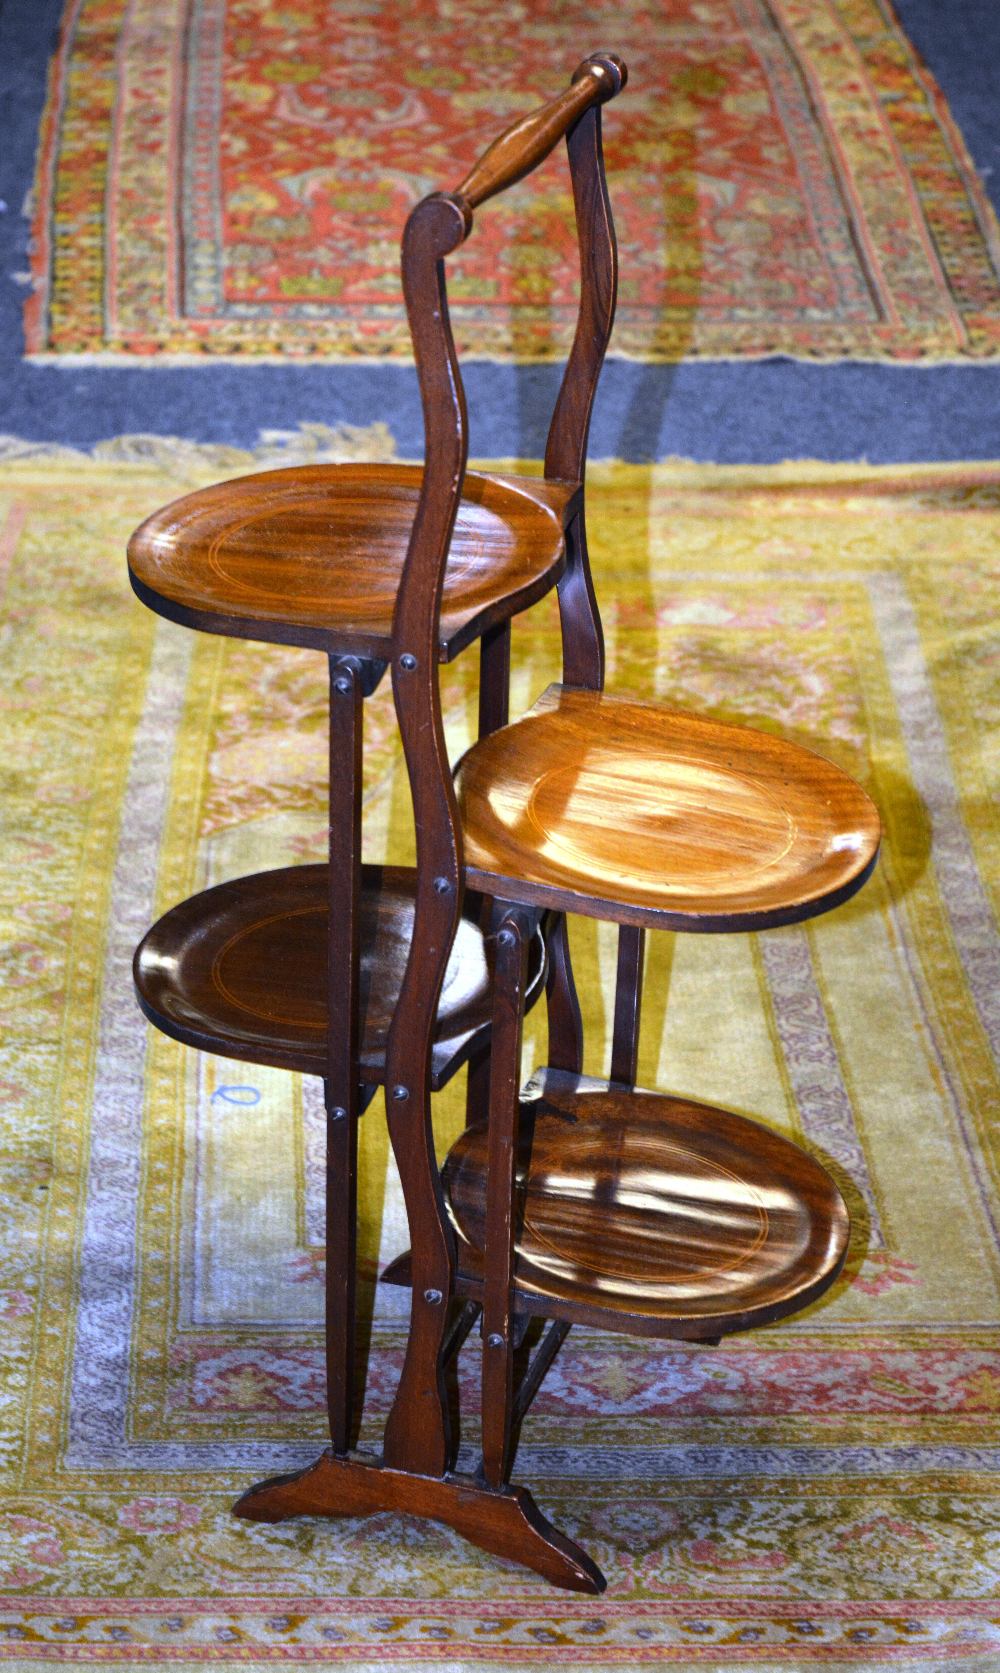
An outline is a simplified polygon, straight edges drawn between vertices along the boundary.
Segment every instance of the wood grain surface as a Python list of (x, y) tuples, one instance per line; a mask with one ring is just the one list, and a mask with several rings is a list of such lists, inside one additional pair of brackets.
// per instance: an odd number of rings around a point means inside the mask
[(627, 83), (627, 71), (623, 60), (615, 54), (603, 53), (593, 55), (578, 66), (570, 85), (564, 92), (513, 124), (499, 136), (480, 157), (453, 194), (474, 208), (522, 179), (547, 157), (559, 141), (591, 107), (614, 97)]
[(551, 686), (526, 717), (475, 744), (463, 759), (457, 777), (469, 882), (493, 895), (654, 927), (704, 931), (754, 929), (805, 919), (848, 898), (864, 881), (875, 862), (881, 829), (876, 808), (852, 778), (822, 756), (764, 733), (604, 693)]
[[(327, 866), (305, 865), (262, 873), (217, 885), (173, 907), (147, 933), (135, 954), (134, 971), (138, 1000), (147, 1018), (175, 1039), (222, 1055), (323, 1076), (327, 1061)], [(361, 1081), (379, 1085), (384, 1078), (386, 1041), (411, 941), (415, 880), (410, 869), (362, 867), (359, 988)], [(491, 951), (476, 921), (479, 903), (471, 896), (450, 957), (438, 1010), (432, 1058), (432, 1081), (439, 1087), (486, 1037), (489, 1028)], [(540, 936), (531, 945), (530, 1002), (541, 992), (543, 953)]]
[[(137, 529), (129, 544), (129, 571), (134, 591), (150, 608), (184, 625), (227, 635), (305, 645), (335, 653), (385, 658), (391, 654), (392, 618), (423, 479), (422, 466), (328, 464), (258, 473), (195, 491), (156, 512)], [(440, 655), (446, 661), (488, 628), (531, 604), (559, 579), (564, 562), (563, 523), (579, 495), (576, 484), (467, 473), (446, 566), (440, 628)]]
[[(603, 640), (587, 552), (582, 490), (590, 415), (615, 312), (617, 257), (602, 160), (600, 106), (626, 83), (624, 64), (608, 53), (580, 64), (569, 89), (501, 134), (454, 194), (431, 193), (410, 212), (400, 256), (424, 419), (425, 465), (315, 465), (248, 476), (189, 494), (147, 520), (129, 543), (131, 585), (152, 609), (193, 629), (318, 648), (331, 656), (330, 861), (224, 882), (172, 908), (150, 930), (135, 954), (135, 981), (143, 1012), (165, 1032), (200, 1049), (323, 1076), (328, 1117), (326, 1347), (331, 1453), (303, 1471), (259, 1484), (234, 1509), (251, 1520), (396, 1511), (441, 1520), (484, 1548), (524, 1563), (557, 1584), (596, 1593), (604, 1577), (508, 1480), (521, 1416), (571, 1322), (702, 1342), (786, 1316), (820, 1297), (842, 1269), (850, 1228), (842, 1197), (820, 1163), (777, 1133), (733, 1112), (635, 1088), (645, 926), (706, 931), (755, 929), (804, 919), (850, 897), (872, 869), (879, 845), (879, 817), (865, 793), (829, 760), (768, 735), (603, 692)], [(468, 473), (468, 414), (447, 304), (446, 259), (472, 231), (474, 208), (534, 167), (566, 135), (582, 264), (579, 322), (547, 439), (544, 480)], [(412, 1247), (384, 1277), (411, 1284), (410, 1324), (379, 1462), (346, 1456), (356, 1439), (354, 1390), (356, 1115), (381, 1081)], [(389, 663), (417, 842), (417, 871), (361, 866), (361, 703)], [(572, 910), (620, 922), (612, 1081), (587, 1080), (563, 914)], [(509, 619), (558, 583), (566, 685), (551, 687), (524, 719), (508, 726)], [(458, 1443), (444, 1371), (476, 1312), (483, 1307), (482, 1468), (475, 1479), (454, 1474)], [(481, 736), (453, 781), (442, 719), (438, 665), (481, 636)], [(551, 937), (550, 1030), (555, 1061), (519, 1095), (522, 1015), (544, 986), (543, 916)], [(472, 1119), (439, 1170), (430, 1094), (471, 1057)], [(557, 1321), (523, 1376), (513, 1366), (533, 1314)]]
[[(515, 1293), (524, 1310), (646, 1335), (698, 1339), (775, 1321), (821, 1296), (840, 1272), (847, 1249), (850, 1222), (841, 1195), (824, 1168), (780, 1134), (740, 1115), (698, 1103), (547, 1069), (536, 1071), (522, 1096), (517, 1173)], [(476, 1284), (483, 1272), (488, 1134), (486, 1122), (467, 1127), (452, 1149), (442, 1172), (450, 1211), (458, 1238), (460, 1272)]]
[(569, 1590), (599, 1595), (607, 1585), (601, 1571), (581, 1548), (552, 1526), (524, 1487), (489, 1488), (467, 1476), (447, 1475), (437, 1480), (387, 1467), (370, 1458), (338, 1458), (327, 1452), (301, 1471), (260, 1482), (245, 1493), (233, 1507), (237, 1517), (273, 1524), (300, 1515), (361, 1517), (389, 1511), (429, 1519), (450, 1526), (479, 1548), (528, 1566), (551, 1583)]

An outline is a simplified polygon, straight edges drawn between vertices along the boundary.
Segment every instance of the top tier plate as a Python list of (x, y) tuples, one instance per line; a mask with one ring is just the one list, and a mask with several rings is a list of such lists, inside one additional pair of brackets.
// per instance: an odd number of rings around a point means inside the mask
[[(423, 477), (420, 466), (328, 464), (259, 473), (195, 491), (154, 513), (133, 535), (129, 545), (129, 574), (135, 593), (154, 611), (186, 626), (220, 634), (308, 646), (328, 652), (383, 659), (389, 656), (393, 611)], [(471, 473), (466, 476), (445, 574), (440, 627), (441, 659), (446, 661), (490, 627), (529, 606), (559, 579), (565, 563), (563, 530), (580, 493), (577, 485)]]

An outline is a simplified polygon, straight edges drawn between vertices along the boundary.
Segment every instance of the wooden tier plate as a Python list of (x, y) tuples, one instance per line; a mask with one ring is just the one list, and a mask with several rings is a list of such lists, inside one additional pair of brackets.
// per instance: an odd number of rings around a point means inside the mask
[[(329, 652), (383, 659), (389, 656), (393, 612), (422, 480), (420, 466), (327, 464), (259, 473), (195, 491), (158, 511), (138, 528), (129, 542), (129, 571), (134, 591), (150, 608), (184, 625), (215, 633), (310, 646)], [(445, 572), (440, 627), (441, 657), (446, 661), (491, 626), (530, 605), (560, 578), (565, 562), (563, 527), (579, 498), (578, 485), (467, 473)]]
[(881, 829), (875, 805), (849, 775), (819, 754), (750, 728), (734, 726), (623, 697), (553, 685), (525, 717), (479, 741), (463, 758), (457, 776), (468, 879), (488, 894), (647, 926), (704, 932), (762, 928), (806, 919), (850, 897), (872, 872)]
[[(755, 1121), (705, 1105), (546, 1069), (537, 1071), (523, 1094), (518, 1169), (515, 1289), (520, 1310), (654, 1336), (699, 1339), (772, 1322), (820, 1297), (842, 1270), (850, 1224), (842, 1196), (826, 1171), (799, 1147)], [(442, 1174), (450, 1216), (457, 1234), (460, 1289), (482, 1292), (487, 1124), (466, 1128), (448, 1155)]]
[[(148, 932), (134, 954), (134, 976), (139, 1005), (151, 1023), (182, 1042), (217, 1054), (321, 1076), (325, 1074), (327, 1011), (327, 866), (305, 865), (262, 873), (217, 885), (171, 908)], [(364, 866), (362, 870), (360, 994), (361, 1024), (360, 1081), (382, 1084), (387, 1038), (408, 955), (412, 929), (415, 873), (407, 868)], [(459, 927), (440, 999), (432, 1062), (432, 1084), (438, 1089), (487, 1037), (490, 1021), (490, 970), (488, 946), (475, 919), (479, 897), (469, 898)], [(539, 934), (532, 941), (529, 1003), (539, 996), (544, 976), (544, 945)]]

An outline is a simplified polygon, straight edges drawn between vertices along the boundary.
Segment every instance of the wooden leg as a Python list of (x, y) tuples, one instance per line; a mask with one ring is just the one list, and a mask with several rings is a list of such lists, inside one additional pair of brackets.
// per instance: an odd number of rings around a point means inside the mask
[[(524, 1356), (525, 1362), (514, 1391), (507, 1459), (508, 1476), (514, 1467), (523, 1421), (570, 1329), (568, 1321), (551, 1320), (531, 1352)], [(540, 1327), (544, 1321), (536, 1319), (532, 1323)]]
[[(596, 691), (603, 689), (605, 665), (603, 633), (590, 569), (583, 506), (565, 530), (567, 565), (558, 589), (563, 655), (563, 683)], [(572, 972), (565, 915), (552, 913), (549, 917), (545, 935), (549, 954), (547, 1001), (549, 1025), (549, 1064), (575, 1074), (583, 1071), (583, 1035), (581, 1015)], [(556, 430), (560, 412), (557, 406), (546, 452), (546, 475), (558, 476), (568, 462), (562, 451)], [(591, 143), (581, 126), (571, 144)]]
[(604, 1576), (584, 1551), (550, 1524), (526, 1489), (508, 1487), (498, 1491), (458, 1477), (429, 1478), (354, 1458), (345, 1460), (328, 1453), (298, 1474), (275, 1477), (252, 1488), (235, 1504), (233, 1512), (244, 1519), (273, 1523), (298, 1515), (361, 1516), (390, 1510), (438, 1521), (455, 1529), (477, 1547), (526, 1566), (557, 1586), (594, 1595), (605, 1590)]
[(637, 1069), (642, 982), (645, 942), (645, 930), (623, 924), (619, 929), (619, 937), (613, 1041), (610, 1080), (635, 1088)]
[(507, 724), (509, 713), (510, 653), (511, 629), (509, 619), (486, 631), (481, 640), (478, 732), (480, 739)]
[(339, 1104), (327, 1083), (326, 1246), (326, 1356), (327, 1396), (331, 1438), (334, 1452), (343, 1456), (350, 1450), (354, 1437), (354, 1399), (356, 1324), (357, 1113)]
[[(584, 514), (582, 508), (565, 529), (567, 564), (558, 588), (558, 596), (562, 631), (563, 679), (565, 684), (596, 690), (603, 689), (605, 664), (603, 632), (589, 562)], [(550, 462), (547, 453), (546, 470), (548, 475)]]
[(512, 1418), (512, 1367), (513, 1363), (512, 1296), (515, 1219), (514, 1188), (519, 1109), (521, 1044), (530, 927), (523, 913), (510, 909), (502, 916), (496, 943), (490, 1087), (483, 1302), (482, 1409), (483, 1475), (488, 1485), (498, 1488), (505, 1483), (508, 1471)]
[[(506, 621), (487, 631), (480, 640), (480, 667), (478, 737), (483, 738), (506, 724), (509, 716), (511, 624)], [(490, 1052), (488, 1048), (469, 1061), (466, 1102), (466, 1125), (483, 1119), (488, 1107)], [(485, 935), (491, 922), (492, 902), (483, 897), (479, 920)]]
[(545, 936), (548, 960), (546, 988), (549, 1040), (548, 1062), (550, 1066), (572, 1073), (581, 1073), (583, 1064), (583, 1031), (581, 1014), (570, 957), (566, 914), (553, 912), (546, 915)]
[(489, 1105), (490, 1069), (490, 1050), (488, 1048), (469, 1060), (466, 1094), (466, 1125), (469, 1126), (485, 1118)]
[(412, 1285), (410, 1323), (403, 1365), (384, 1433), (384, 1458), (389, 1467), (423, 1476), (441, 1476), (452, 1465), (455, 1450), (446, 1379), (445, 1350), (454, 1261), (433, 1148), (429, 1091), (421, 1088), (412, 1126), (392, 1114), (392, 1089), (388, 1093), (390, 1136), (401, 1179), (410, 1228)]
[(345, 1455), (353, 1440), (356, 1301), (357, 1130), (359, 1107), (357, 1062), (359, 1015), (359, 915), (361, 836), (362, 687), (359, 668), (353, 661), (330, 659), (330, 759), (328, 992), (329, 996), (327, 1068), (325, 1095), (327, 1122), (326, 1203), (326, 1361), (328, 1410), (333, 1450)]

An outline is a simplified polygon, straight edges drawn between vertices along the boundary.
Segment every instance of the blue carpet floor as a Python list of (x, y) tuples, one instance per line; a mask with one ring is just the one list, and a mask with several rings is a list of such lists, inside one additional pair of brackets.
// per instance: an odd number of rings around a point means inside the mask
[[(54, 45), (63, 0), (0, 0), (0, 294), (0, 360), (3, 394), (0, 431), (35, 441), (55, 440), (85, 446), (122, 433), (147, 432), (250, 446), (262, 428), (294, 428), (301, 422), (390, 423), (403, 456), (421, 452), (421, 425), (414, 375), (403, 366), (213, 366), (171, 369), (31, 366), (22, 360), (21, 316), (26, 249), (25, 197), (30, 187), (47, 61)], [(611, 361), (605, 373), (592, 430), (591, 455), (643, 460), (671, 455), (724, 462), (765, 462), (795, 457), (892, 461), (994, 458), (1000, 456), (1000, 366), (890, 367), (856, 363), (817, 365), (775, 360), (650, 366)], [(901, 19), (940, 82), (995, 204), (1000, 193), (1000, 103), (996, 95), (996, 66), (1000, 61), (1000, 0), (896, 0)], [(539, 453), (558, 373), (553, 368), (505, 366), (482, 362), (466, 366), (477, 454)]]

